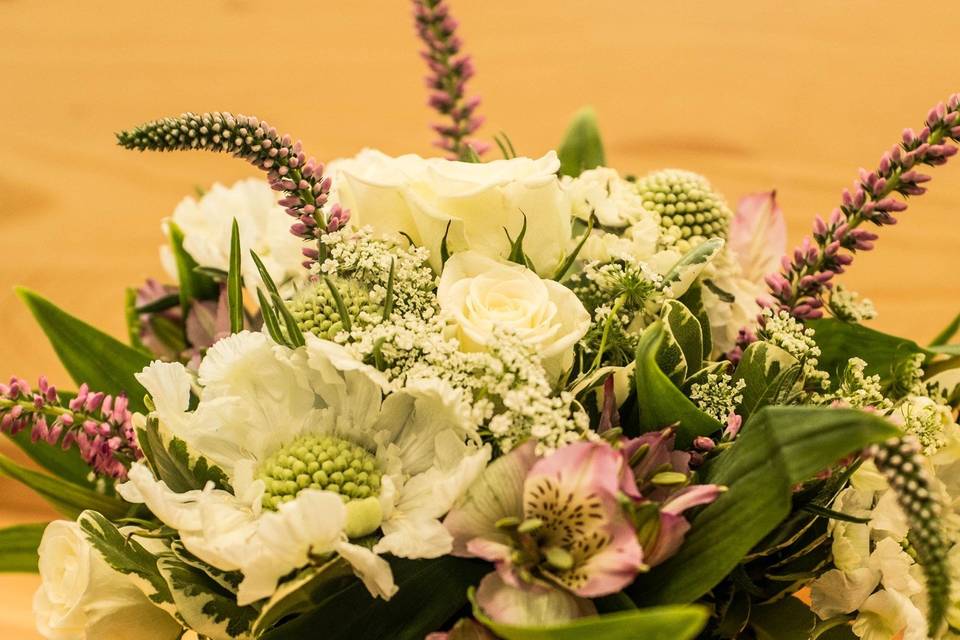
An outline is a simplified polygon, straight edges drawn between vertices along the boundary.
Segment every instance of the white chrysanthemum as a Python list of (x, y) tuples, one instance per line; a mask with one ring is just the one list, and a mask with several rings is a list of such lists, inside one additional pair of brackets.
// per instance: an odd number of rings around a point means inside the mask
[[(135, 464), (120, 491), (129, 502), (144, 502), (157, 517), (178, 531), (187, 549), (216, 568), (243, 572), (238, 598), (241, 605), (271, 595), (281, 577), (309, 563), (313, 557), (336, 552), (349, 562), (373, 594), (389, 599), (396, 590), (388, 564), (375, 554), (385, 552), (408, 558), (436, 557), (451, 551), (451, 540), (439, 520), (483, 468), (490, 456), (489, 447), (480, 447), (464, 415), (460, 394), (437, 381), (418, 381), (392, 393), (384, 376), (353, 358), (341, 346), (307, 335), (307, 346), (296, 351), (277, 345), (262, 333), (241, 332), (214, 344), (202, 361), (196, 382), (181, 364), (154, 362), (137, 377), (154, 399), (156, 419), (195, 452), (220, 466), (228, 476), (233, 491), (211, 488), (176, 494), (141, 464)], [(371, 550), (348, 541), (380, 530), (383, 535)], [(189, 411), (189, 391), (195, 381), (200, 403)]]
[[(256, 251), (273, 279), (278, 283), (302, 273), (302, 241), (290, 233), (290, 218), (278, 204), (276, 194), (265, 181), (251, 178), (239, 181), (229, 187), (216, 183), (200, 198), (186, 197), (179, 203), (171, 217), (163, 224), (165, 235), (170, 236), (169, 221), (177, 225), (184, 234), (184, 248), (200, 266), (228, 271), (233, 219), (237, 219), (242, 249), (242, 271), (246, 282), (251, 286), (261, 281), (258, 271), (249, 251)], [(171, 248), (164, 245), (161, 249), (161, 259), (166, 270), (172, 278), (177, 279), (177, 272)]]

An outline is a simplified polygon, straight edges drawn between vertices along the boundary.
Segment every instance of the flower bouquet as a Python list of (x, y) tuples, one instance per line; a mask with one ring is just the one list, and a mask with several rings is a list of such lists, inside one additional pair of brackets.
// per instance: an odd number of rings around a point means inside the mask
[(414, 0), (442, 158), (394, 157), (372, 150), (322, 165), (262, 119), (219, 112), (164, 118), (118, 134), (119, 145), (141, 151), (213, 150), (245, 159), (265, 177), (212, 187), (182, 201), (165, 221), (162, 257), (172, 285), (151, 280), (126, 292), (127, 341), (117, 341), (29, 290), (18, 290), (78, 387), (70, 392), (15, 377), (0, 387), (0, 429), (37, 464), (28, 469), (0, 455), (0, 470), (45, 497), (67, 519), (0, 530), (0, 569), (39, 569), (43, 581), (33, 600), (37, 627), (48, 639), (382, 638), (471, 640), (908, 638), (960, 638), (960, 425), (960, 345), (951, 344), (960, 316), (927, 346), (867, 328), (874, 306), (837, 282), (858, 252), (873, 249), (877, 228), (892, 224), (930, 178), (922, 171), (954, 156), (960, 136), (960, 96), (936, 107), (868, 172), (864, 169), (833, 212), (791, 253), (774, 193), (748, 194), (732, 209), (703, 176), (672, 168), (637, 177), (608, 168), (593, 111), (578, 113), (558, 149), (536, 158), (520, 156), (504, 133), (494, 138), (502, 159), (479, 136), (478, 100), (465, 90), (473, 70), (444, 1)]

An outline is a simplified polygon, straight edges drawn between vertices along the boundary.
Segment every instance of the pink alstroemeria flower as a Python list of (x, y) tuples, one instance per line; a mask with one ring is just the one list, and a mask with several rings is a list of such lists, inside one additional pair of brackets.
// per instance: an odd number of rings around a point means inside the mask
[(622, 453), (632, 468), (635, 481), (634, 492), (626, 492), (638, 505), (659, 503), (659, 526), (653, 539), (645, 543), (644, 558), (648, 566), (652, 567), (661, 563), (676, 553), (690, 528), (690, 524), (682, 514), (688, 509), (713, 502), (724, 489), (716, 485), (659, 486), (651, 480), (660, 472), (669, 471), (689, 476), (691, 455), (687, 452), (674, 450), (675, 438), (674, 430), (670, 428), (653, 432), (623, 442)]
[[(450, 512), (444, 522), (454, 539), (454, 555), (483, 558), (494, 563), (498, 572), (484, 581), (477, 597), (483, 610), (496, 619), (520, 622), (525, 614), (520, 603), (536, 598), (538, 623), (563, 621), (590, 611), (588, 602), (580, 599), (597, 597), (621, 591), (646, 567), (636, 533), (619, 498), (632, 483), (632, 474), (622, 453), (607, 443), (582, 442), (571, 444), (544, 458), (537, 457), (531, 441), (493, 462), (468, 492), (462, 505)], [(516, 601), (517, 607), (504, 604)]]
[(740, 199), (730, 227), (728, 241), (728, 249), (736, 258), (740, 265), (743, 277), (753, 282), (763, 283), (766, 275), (777, 272), (780, 268), (780, 261), (787, 248), (787, 230), (785, 220), (780, 208), (776, 201), (776, 191), (751, 194)]

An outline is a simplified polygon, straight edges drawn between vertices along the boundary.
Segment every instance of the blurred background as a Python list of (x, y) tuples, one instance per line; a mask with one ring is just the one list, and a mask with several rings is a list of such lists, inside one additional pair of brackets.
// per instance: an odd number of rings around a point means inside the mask
[[(192, 189), (255, 174), (243, 162), (210, 154), (140, 155), (116, 148), (112, 132), (154, 118), (186, 111), (225, 110), (256, 115), (302, 139), (308, 152), (326, 161), (373, 145), (390, 154), (431, 152), (422, 68), (407, 1), (366, 0), (265, 3), (248, 0), (149, 3), (0, 0), (0, 378), (14, 373), (32, 380), (42, 372), (61, 385), (69, 381), (42, 335), (11, 291), (17, 283), (36, 289), (71, 312), (118, 336), (123, 335), (123, 288), (162, 273), (159, 262), (160, 222)], [(468, 51), (473, 52), (478, 72), (472, 91), (483, 96), (484, 135), (506, 131), (521, 155), (538, 155), (557, 145), (572, 112), (588, 102), (597, 109), (610, 164), (629, 174), (671, 166), (704, 173), (732, 203), (745, 193), (776, 188), (795, 243), (806, 233), (814, 213), (829, 214), (860, 166), (871, 168), (906, 126), (919, 127), (929, 107), (960, 89), (954, 25), (945, 24), (942, 2), (883, 0), (777, 3), (754, 0), (655, 3), (614, 0), (450, 0)], [(884, 229), (878, 253), (861, 256), (843, 281), (878, 304), (877, 328), (927, 341), (960, 310), (960, 281), (956, 280), (960, 163), (936, 170), (930, 193), (914, 203), (897, 227)], [(0, 638), (35, 638), (30, 608), (35, 576), (0, 576)], [(0, 525), (50, 520), (56, 515), (20, 487), (0, 478)]]

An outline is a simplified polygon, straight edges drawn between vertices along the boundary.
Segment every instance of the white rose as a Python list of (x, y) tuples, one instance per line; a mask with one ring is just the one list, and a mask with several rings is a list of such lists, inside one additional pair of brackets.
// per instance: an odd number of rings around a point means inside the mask
[[(229, 187), (216, 183), (200, 198), (187, 197), (179, 203), (169, 221), (177, 225), (184, 234), (183, 247), (200, 266), (228, 271), (233, 220), (237, 220), (240, 235), (243, 278), (251, 288), (262, 280), (249, 251), (253, 250), (257, 253), (272, 278), (279, 284), (302, 273), (302, 240), (290, 234), (291, 219), (277, 202), (276, 194), (265, 181), (251, 178), (239, 181)], [(178, 278), (171, 248), (165, 245), (161, 250), (161, 259), (171, 278)], [(164, 232), (169, 236), (169, 225), (164, 223)]]
[(490, 257), (506, 258), (511, 250), (505, 230), (515, 239), (521, 231), (525, 214), (528, 228), (522, 247), (540, 274), (551, 274), (566, 256), (571, 240), (571, 205), (558, 180), (559, 159), (553, 151), (539, 159), (519, 158), (481, 163), (469, 163), (407, 155), (394, 158), (374, 150), (365, 150), (354, 158), (335, 161), (328, 170), (334, 179), (334, 198), (351, 211), (351, 223), (372, 226), (377, 233), (405, 233), (416, 243), (430, 249), (433, 268), (440, 270), (440, 246), (448, 225), (447, 242), (450, 251), (474, 250)]
[(627, 227), (645, 218), (656, 221), (653, 215), (644, 208), (643, 199), (637, 192), (633, 184), (621, 178), (615, 169), (599, 167), (581, 173), (577, 178), (563, 177), (562, 186), (571, 198), (574, 215), (584, 220), (589, 220), (591, 215), (595, 215), (602, 226), (609, 227)]
[(568, 289), (555, 281), (543, 279), (521, 265), (501, 263), (471, 250), (453, 255), (445, 265), (438, 287), (438, 299), (441, 309), (452, 317), (464, 351), (484, 351), (489, 344), (497, 327), (512, 330), (527, 344), (533, 346), (542, 359), (544, 366), (551, 375), (557, 377), (572, 365), (574, 344), (590, 329), (590, 316), (578, 298)]
[(87, 540), (75, 522), (54, 521), (45, 529), (39, 549), (39, 571), (43, 582), (34, 596), (33, 607), (36, 624), (41, 635), (52, 640), (96, 640), (102, 638), (117, 640), (174, 640), (180, 637), (183, 628), (173, 618), (150, 602), (144, 594), (130, 579), (109, 567)]

